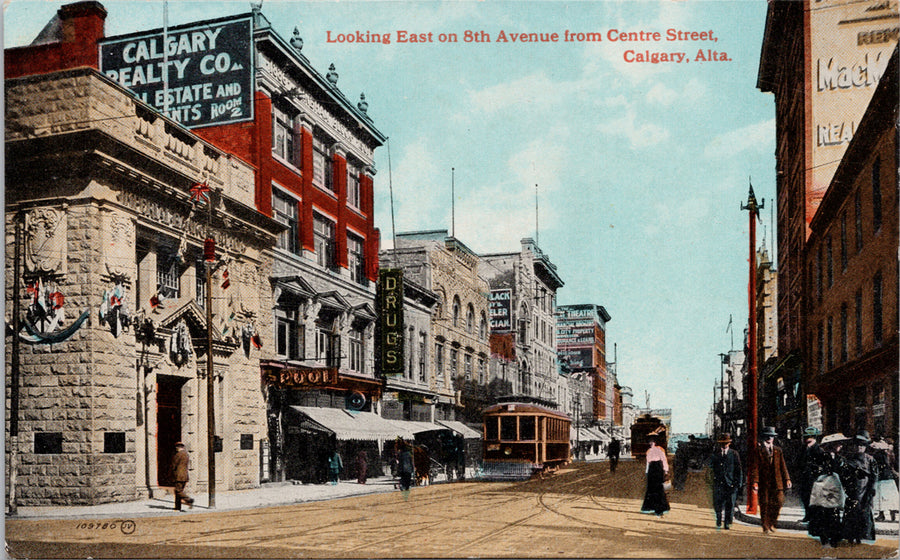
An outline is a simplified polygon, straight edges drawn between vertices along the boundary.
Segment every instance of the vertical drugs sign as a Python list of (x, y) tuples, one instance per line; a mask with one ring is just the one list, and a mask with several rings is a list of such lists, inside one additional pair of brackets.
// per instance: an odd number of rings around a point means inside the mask
[(378, 317), (377, 330), (378, 352), (378, 363), (381, 375), (386, 376), (404, 375), (404, 332), (403, 309), (403, 269), (380, 269), (378, 281), (376, 288), (376, 313)]

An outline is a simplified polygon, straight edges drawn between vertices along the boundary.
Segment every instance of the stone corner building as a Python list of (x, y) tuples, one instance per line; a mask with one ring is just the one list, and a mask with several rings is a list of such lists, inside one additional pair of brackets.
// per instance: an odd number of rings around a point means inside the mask
[[(266, 407), (261, 395), (259, 362), (272, 350), (271, 289), (268, 285), (272, 249), (283, 226), (254, 209), (254, 169), (156, 112), (95, 70), (96, 46), (84, 49), (64, 43), (73, 36), (89, 43), (102, 35), (105, 10), (96, 2), (86, 2), (61, 8), (53, 37), (43, 37), (41, 45), (6, 50), (6, 302), (20, 329), (6, 343), (6, 382), (8, 416), (7, 437), (14, 423), (18, 437), (15, 491), (19, 505), (88, 504), (131, 500), (162, 494), (171, 481), (169, 467), (175, 441), (184, 441), (192, 457), (190, 477), (194, 491), (207, 489), (207, 290), (212, 289), (212, 379), (215, 391), (216, 487), (229, 490), (259, 486), (263, 459), (260, 442), (267, 437)], [(214, 259), (217, 266), (207, 285), (205, 261)], [(215, 240), (214, 253), (203, 250), (207, 238)]]

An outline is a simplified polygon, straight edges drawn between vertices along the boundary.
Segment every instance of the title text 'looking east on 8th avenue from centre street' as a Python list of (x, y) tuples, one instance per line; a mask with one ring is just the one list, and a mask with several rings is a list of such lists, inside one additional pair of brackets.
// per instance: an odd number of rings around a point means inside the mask
[[(406, 30), (382, 33), (369, 31), (357, 31), (349, 33), (326, 31), (326, 43), (398, 44), (459, 43), (516, 43), (604, 42), (625, 44), (643, 42), (718, 42), (713, 30), (697, 31), (688, 31), (671, 28), (662, 33), (657, 31), (624, 31), (617, 29), (611, 29), (605, 32), (573, 32), (567, 29), (561, 34), (557, 32), (509, 32), (502, 30), (492, 35), (486, 31), (465, 30), (461, 35), (457, 33), (413, 32)], [(678, 63), (691, 61), (686, 52), (668, 52), (630, 49), (623, 52), (623, 60), (627, 63)], [(699, 62), (727, 62), (731, 60), (726, 53), (708, 49), (699, 49), (693, 59)]]

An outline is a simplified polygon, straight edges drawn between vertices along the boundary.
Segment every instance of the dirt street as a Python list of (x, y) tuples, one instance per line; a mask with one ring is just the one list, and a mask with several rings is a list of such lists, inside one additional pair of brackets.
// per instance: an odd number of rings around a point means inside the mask
[(7, 520), (6, 537), (12, 558), (195, 558), (262, 558), (499, 557), (522, 558), (526, 557), (755, 558), (880, 558), (897, 556), (898, 539), (881, 539), (874, 545), (843, 546), (826, 550), (802, 532), (784, 531), (766, 537), (758, 527), (737, 523), (728, 531), (716, 530), (703, 475), (692, 472), (684, 491), (669, 493), (673, 509), (663, 518), (639, 513), (644, 487), (643, 464), (625, 461), (613, 475), (605, 463), (576, 464), (547, 479), (516, 483), (465, 482), (412, 489), (408, 497), (398, 492), (311, 503), (238, 511), (136, 519), (123, 527), (121, 519), (104, 528), (104, 520)]

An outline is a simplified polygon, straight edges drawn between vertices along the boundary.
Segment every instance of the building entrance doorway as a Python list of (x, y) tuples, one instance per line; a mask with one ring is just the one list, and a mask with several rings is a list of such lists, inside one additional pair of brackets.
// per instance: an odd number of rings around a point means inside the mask
[(182, 378), (171, 376), (160, 375), (157, 379), (158, 386), (157, 391), (157, 469), (159, 486), (174, 486), (174, 478), (171, 468), (171, 463), (175, 450), (175, 443), (181, 440), (181, 409), (182, 389), (186, 381)]

